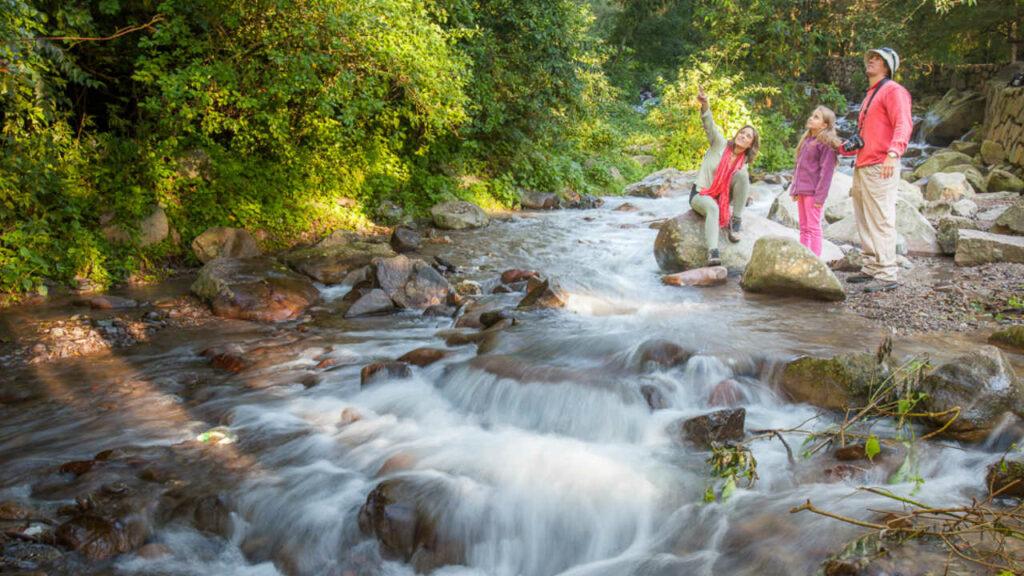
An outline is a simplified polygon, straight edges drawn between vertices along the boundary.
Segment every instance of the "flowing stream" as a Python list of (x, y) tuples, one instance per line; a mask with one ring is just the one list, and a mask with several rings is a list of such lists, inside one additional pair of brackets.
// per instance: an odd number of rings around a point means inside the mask
[[(377, 483), (391, 478), (415, 486), (446, 539), (463, 551), (466, 565), (441, 567), (433, 574), (513, 576), (808, 574), (863, 530), (808, 512), (788, 513), (808, 500), (835, 513), (870, 519), (869, 508), (897, 508), (894, 501), (856, 490), (860, 486), (884, 485), (898, 494), (910, 495), (914, 482), (886, 485), (894, 466), (878, 465), (848, 479), (830, 477), (820, 459), (790, 463), (784, 443), (769, 439), (752, 442), (759, 481), (723, 502), (701, 503), (711, 480), (702, 453), (680, 442), (675, 422), (715, 410), (708, 400), (717, 384), (731, 378), (742, 391), (747, 430), (825, 427), (836, 422), (809, 406), (787, 404), (772, 390), (770, 375), (780, 363), (801, 355), (875, 350), (885, 332), (836, 304), (745, 294), (734, 277), (723, 287), (705, 289), (662, 286), (651, 249), (657, 232), (648, 223), (684, 212), (686, 197), (665, 199), (611, 198), (599, 209), (506, 215), (482, 230), (449, 233), (453, 243), (426, 245), (424, 258), (441, 255), (489, 291), (505, 268), (535, 269), (558, 282), (568, 295), (565, 309), (522, 314), (490, 349), (491, 370), (482, 368), (474, 345), (452, 347), (450, 356), (425, 368), (413, 368), (412, 377), (360, 385), (360, 368), (423, 347), (442, 348), (451, 320), (409, 313), (350, 321), (336, 312), (346, 288), (323, 287), (323, 300), (303, 322), (274, 326), (219, 320), (197, 328), (163, 331), (146, 345), (84, 360), (38, 365), (18, 377), (44, 390), (47, 399), (4, 410), (0, 432), (0, 499), (38, 500), (32, 484), (59, 464), (125, 445), (165, 446), (190, 439), (219, 424), (237, 441), (217, 449), (248, 461), (244, 474), (227, 488), (233, 504), (229, 539), (208, 536), (184, 525), (157, 532), (172, 553), (152, 560), (125, 554), (102, 568), (76, 567), (78, 574), (227, 575), (412, 575), (412, 564), (380, 556), (377, 540), (359, 532), (358, 513)], [(914, 497), (935, 506), (959, 504), (984, 494), (985, 467), (1000, 457), (993, 451), (932, 443), (923, 450), (916, 473), (924, 480)], [(212, 346), (279, 351), (240, 375), (218, 372), (200, 352)], [(980, 336), (897, 339), (897, 356), (926, 351), (941, 357), (980, 343)], [(682, 366), (662, 367), (640, 361), (645, 344), (666, 340), (698, 353)], [(651, 412), (640, 390), (645, 384), (663, 389), (668, 408)], [(749, 209), (764, 214), (780, 187), (762, 186), (762, 199)], [(17, 314), (68, 314), (66, 309), (9, 311), (6, 322), (18, 322)], [(495, 294), (484, 297), (513, 307), (522, 294)], [(784, 436), (797, 457), (805, 437), (795, 433)], [(882, 436), (893, 433), (889, 423), (879, 421), (872, 430)], [(613, 211), (627, 201), (639, 210)], [(159, 287), (181, 293), (186, 284)]]

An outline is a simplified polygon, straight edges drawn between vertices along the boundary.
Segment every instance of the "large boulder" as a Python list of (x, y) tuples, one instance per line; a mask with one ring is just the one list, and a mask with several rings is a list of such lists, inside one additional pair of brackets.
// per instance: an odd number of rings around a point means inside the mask
[(980, 152), (981, 158), (984, 163), (988, 165), (995, 165), (1003, 162), (1006, 158), (1006, 153), (1004, 148), (1001, 143), (991, 140), (985, 140), (981, 143)]
[[(149, 214), (137, 222), (134, 227), (137, 231), (138, 246), (145, 247), (162, 242), (170, 232), (170, 225), (164, 209), (158, 205), (153, 205)], [(110, 243), (132, 243), (133, 235), (117, 224), (110, 224), (101, 230)]]
[(370, 264), (376, 258), (395, 256), (394, 250), (387, 244), (360, 240), (347, 243), (333, 243), (302, 248), (284, 254), (279, 258), (296, 271), (324, 284), (342, 284), (350, 273)]
[(799, 358), (787, 364), (783, 370), (778, 383), (781, 393), (793, 402), (803, 402), (822, 408), (833, 410), (843, 410), (862, 403), (890, 374), (887, 366), (879, 363), (876, 355), (867, 353), (851, 353), (838, 355), (827, 359), (808, 357)]
[(398, 307), (421, 310), (431, 306), (445, 303), (451, 288), (449, 282), (427, 263), (418, 259), (411, 259), (403, 254), (389, 258), (375, 258), (372, 265), (379, 286)]
[(980, 229), (980, 223), (974, 219), (952, 216), (948, 216), (941, 219), (937, 228), (936, 239), (944, 255), (952, 255), (956, 253), (958, 233), (960, 229), (965, 229), (976, 230)]
[[(924, 378), (921, 384), (923, 392), (928, 394), (921, 405), (924, 410), (935, 415), (928, 418), (932, 425), (939, 427), (953, 421), (942, 435), (957, 440), (975, 442), (984, 440), (1001, 421), (1004, 414), (1009, 413), (1017, 415), (1024, 413), (1024, 389), (1012, 366), (1000, 350), (991, 346), (983, 346), (978, 350), (955, 359), (939, 367)], [(938, 414), (960, 408), (959, 413)]]
[[(850, 193), (852, 186), (852, 176), (836, 171), (833, 175), (828, 195), (824, 204), (824, 219), (829, 222), (834, 222), (854, 213)], [(796, 203), (786, 192), (780, 194), (770, 209), (769, 218), (789, 227), (798, 228), (798, 211)]]
[[(943, 253), (937, 241), (935, 229), (921, 213), (913, 206), (902, 199), (896, 199), (896, 225), (898, 234), (902, 237), (907, 251), (914, 254), (927, 255), (935, 255)], [(827, 239), (840, 244), (845, 243), (854, 244), (860, 246), (860, 237), (857, 230), (855, 218), (851, 216), (843, 220), (834, 223), (825, 228), (824, 235)]]
[(974, 192), (982, 193), (986, 192), (985, 183), (985, 177), (979, 169), (972, 164), (961, 164), (944, 168), (941, 173), (960, 173), (964, 175)]
[(952, 142), (965, 134), (976, 124), (980, 124), (984, 121), (985, 103), (985, 98), (983, 94), (972, 91), (957, 92), (956, 90), (949, 90), (940, 101), (929, 110), (924, 120), (922, 131), (925, 141), (930, 144), (937, 146), (947, 146)]
[(841, 201), (829, 205), (827, 202), (824, 207), (823, 224), (836, 222), (848, 218), (854, 217), (854, 205), (852, 197), (848, 197)]
[(827, 265), (798, 241), (791, 238), (766, 236), (756, 240), (751, 257), (743, 275), (742, 286), (747, 291), (790, 296), (796, 296), (829, 301), (839, 301), (845, 298), (844, 289)]
[[(667, 220), (660, 230), (654, 244), (654, 254), (660, 268), (666, 271), (675, 272), (707, 266), (707, 250), (704, 244), (704, 218), (690, 210), (675, 218)], [(747, 212), (743, 216), (742, 240), (738, 243), (730, 243), (725, 235), (724, 231), (720, 231), (719, 247), (723, 265), (730, 269), (742, 270), (750, 260), (756, 240), (764, 236), (780, 236), (799, 240), (799, 231)], [(838, 260), (843, 256), (842, 252), (835, 244), (823, 242), (822, 261)]]
[(898, 187), (898, 196), (919, 210), (925, 203), (925, 197), (920, 187), (915, 184), (901, 180)]
[(247, 231), (243, 229), (217, 226), (209, 228), (192, 240), (191, 247), (194, 255), (204, 264), (216, 258), (249, 258), (259, 256), (259, 249), (255, 238)]
[(1007, 191), (1020, 193), (1024, 192), (1024, 180), (1005, 170), (999, 169), (992, 169), (989, 173), (986, 179), (986, 191), (993, 192)]
[(559, 204), (559, 197), (557, 193), (549, 192), (541, 192), (524, 189), (520, 191), (520, 204), (522, 208), (532, 210), (552, 210), (558, 208)]
[(696, 172), (682, 172), (673, 168), (667, 168), (648, 175), (643, 180), (628, 185), (624, 190), (624, 195), (641, 197), (656, 198), (674, 196), (684, 193), (688, 194), (696, 178)]
[(784, 192), (776, 197), (771, 206), (768, 213), (768, 218), (773, 221), (790, 228), (799, 228), (799, 215), (798, 206), (795, 200), (789, 194)]
[(1002, 213), (996, 220), (992, 228), (992, 232), (1001, 234), (1024, 235), (1024, 199), (1017, 202)]
[(972, 163), (972, 158), (964, 154), (957, 152), (948, 151), (938, 153), (929, 158), (915, 169), (914, 176), (919, 179), (923, 178), (927, 178), (933, 174), (942, 171), (945, 167)]
[(955, 172), (939, 172), (932, 175), (926, 187), (925, 199), (929, 201), (943, 200), (956, 201), (962, 198), (974, 195), (974, 191), (963, 173)]
[(978, 154), (981, 149), (981, 144), (975, 141), (963, 140), (956, 140), (951, 143), (949, 147), (952, 151), (960, 152), (972, 157)]
[(1015, 236), (996, 234), (981, 231), (960, 229), (958, 233), (955, 260), (958, 265), (976, 265), (997, 262), (1009, 262), (1024, 263), (1024, 236)]
[(711, 450), (715, 445), (729, 442), (739, 442), (743, 440), (745, 435), (745, 408), (740, 407), (720, 410), (692, 418), (677, 424), (681, 433), (681, 439), (701, 450)]
[(283, 264), (272, 259), (259, 257), (247, 259), (219, 258), (210, 261), (201, 269), (197, 278), (190, 288), (192, 292), (210, 304), (214, 314), (225, 317), (268, 322), (292, 319), (304, 312), (319, 296), (319, 292), (309, 278), (294, 272)]
[(435, 226), (442, 229), (463, 229), (483, 227), (489, 224), (490, 218), (479, 206), (470, 202), (462, 201), (452, 201), (438, 204), (429, 209)]

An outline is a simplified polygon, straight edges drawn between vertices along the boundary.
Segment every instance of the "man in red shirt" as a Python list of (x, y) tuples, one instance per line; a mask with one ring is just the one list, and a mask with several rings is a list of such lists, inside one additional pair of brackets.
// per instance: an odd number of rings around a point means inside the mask
[(882, 47), (865, 52), (865, 64), (870, 88), (861, 106), (858, 124), (863, 147), (850, 151), (850, 142), (844, 143), (840, 153), (857, 156), (851, 192), (856, 222), (863, 250), (864, 262), (861, 272), (848, 278), (846, 282), (866, 282), (864, 292), (875, 292), (897, 288), (896, 240), (896, 204), (899, 180), (899, 160), (908, 145), (913, 127), (911, 115), (911, 98), (909, 92), (891, 78), (899, 65), (899, 57), (893, 49)]

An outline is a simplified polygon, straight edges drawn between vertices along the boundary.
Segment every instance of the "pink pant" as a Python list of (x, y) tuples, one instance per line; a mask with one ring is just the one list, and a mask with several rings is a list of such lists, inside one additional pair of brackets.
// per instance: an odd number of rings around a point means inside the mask
[(813, 196), (807, 195), (797, 195), (796, 200), (798, 205), (800, 234), (800, 242), (811, 250), (817, 256), (821, 257), (823, 238), (821, 222), (823, 210), (823, 206), (815, 206), (815, 200)]

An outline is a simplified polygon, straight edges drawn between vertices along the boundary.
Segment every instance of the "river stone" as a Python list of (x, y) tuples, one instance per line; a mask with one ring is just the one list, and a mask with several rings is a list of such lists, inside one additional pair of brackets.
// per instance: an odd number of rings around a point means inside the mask
[(370, 264), (375, 258), (393, 256), (395, 253), (389, 245), (375, 242), (357, 241), (348, 243), (333, 243), (302, 248), (284, 254), (279, 258), (296, 271), (324, 284), (342, 284), (350, 273)]
[(844, 248), (844, 254), (843, 258), (829, 263), (829, 267), (834, 271), (853, 272), (859, 271), (864, 267), (863, 254), (858, 248), (846, 245)]
[(962, 164), (944, 168), (941, 173), (960, 173), (964, 175), (974, 192), (981, 193), (986, 192), (984, 175), (972, 164)]
[(955, 359), (937, 368), (922, 380), (922, 391), (929, 395), (922, 402), (922, 409), (935, 415), (959, 407), (963, 410), (955, 420), (953, 414), (929, 417), (929, 422), (937, 428), (952, 420), (952, 424), (941, 436), (961, 441), (976, 442), (984, 440), (1007, 412), (1019, 415), (1024, 413), (1024, 387), (1018, 379), (1012, 366), (1000, 350), (992, 346), (982, 346), (978, 350)]
[[(920, 210), (925, 205), (925, 198), (921, 188), (915, 184), (901, 180), (898, 186), (898, 197), (909, 203), (916, 209)], [(851, 211), (852, 214), (852, 206)]]
[(928, 202), (920, 211), (924, 217), (930, 220), (937, 220), (952, 215), (953, 209), (953, 204), (948, 200), (937, 200)]
[(879, 363), (875, 354), (861, 353), (839, 354), (829, 359), (805, 357), (792, 361), (785, 366), (778, 383), (781, 392), (791, 401), (807, 403), (820, 408), (835, 410), (843, 410), (862, 403), (870, 395), (871, 390), (879, 386), (889, 375), (888, 367)]
[(986, 179), (986, 190), (990, 192), (1010, 191), (1019, 193), (1024, 192), (1024, 181), (1008, 171), (999, 169), (992, 169), (989, 173)]
[(788, 227), (799, 229), (799, 211), (797, 203), (789, 194), (784, 192), (776, 197), (771, 206), (768, 213), (768, 218), (773, 221)]
[(716, 444), (720, 445), (729, 442), (738, 442), (743, 440), (745, 435), (745, 408), (740, 407), (733, 409), (726, 409), (717, 411), (686, 420), (680, 424), (683, 440), (702, 450), (710, 450)]
[(411, 477), (399, 477), (382, 481), (369, 494), (358, 514), (358, 526), (363, 533), (375, 536), (378, 541), (380, 555), (385, 559), (398, 560), (411, 564), (416, 573), (428, 573), (443, 566), (466, 564), (466, 552), (459, 538), (449, 534), (446, 527), (439, 523), (439, 519), (449, 517), (457, 502), (453, 501), (451, 490), (440, 479), (415, 479)]
[(640, 386), (640, 392), (650, 409), (654, 411), (665, 409), (669, 407), (670, 405), (661, 389), (654, 385), (648, 384)]
[(1004, 148), (1001, 143), (991, 140), (984, 140), (981, 144), (980, 151), (979, 151), (983, 162), (987, 165), (995, 165), (1003, 162), (1006, 158), (1006, 153)]
[(991, 489), (992, 494), (998, 493), (999, 498), (1024, 498), (1024, 461), (1013, 459), (1005, 458), (992, 464), (988, 468), (985, 480), (985, 486)]
[(403, 254), (389, 258), (375, 258), (372, 264), (377, 281), (380, 287), (398, 307), (421, 310), (434, 305), (445, 303), (451, 288), (447, 280), (426, 262), (418, 259), (411, 259)]
[(824, 212), (823, 216), (824, 220), (823, 225), (836, 222), (849, 217), (853, 217), (854, 213), (854, 206), (852, 197), (848, 197), (839, 202), (833, 203), (829, 205), (828, 201), (824, 207)]
[(995, 221), (991, 229), (993, 233), (1017, 235), (1024, 235), (1024, 199), (1017, 202), (1005, 210)]
[(126, 518), (122, 519), (110, 519), (90, 514), (79, 514), (59, 526), (55, 533), (58, 543), (82, 554), (91, 561), (103, 561), (117, 555), (127, 553), (139, 547), (149, 535), (149, 529), (141, 519)]
[(981, 144), (973, 141), (957, 140), (951, 143), (949, 147), (953, 151), (962, 153), (972, 157), (978, 154), (981, 149)]
[(489, 224), (490, 218), (485, 211), (475, 204), (464, 201), (452, 201), (438, 204), (432, 207), (430, 211), (434, 224), (437, 228), (453, 230), (482, 227)]
[(1024, 352), (1024, 325), (1015, 325), (995, 332), (989, 336), (988, 341), (989, 343), (1006, 347), (1019, 352)]
[[(170, 225), (164, 209), (158, 205), (153, 205), (148, 215), (144, 217), (135, 224), (138, 234), (138, 247), (145, 247), (156, 244), (164, 240), (170, 232)], [(116, 224), (110, 224), (101, 230), (110, 243), (133, 243), (133, 235)]]
[(216, 226), (208, 229), (193, 239), (191, 246), (194, 255), (204, 264), (216, 258), (222, 257), (235, 258), (249, 258), (259, 256), (259, 249), (255, 239), (247, 230), (236, 228)]
[(520, 203), (522, 208), (532, 210), (551, 210), (557, 208), (559, 203), (559, 196), (555, 193), (526, 190), (520, 190)]
[(667, 168), (648, 175), (641, 181), (627, 185), (624, 190), (624, 195), (651, 198), (659, 198), (679, 195), (684, 193), (688, 194), (696, 179), (696, 171), (685, 172), (685, 173), (673, 168)]
[(970, 199), (964, 198), (952, 204), (952, 215), (957, 216), (971, 218), (975, 216), (978, 212), (978, 205)]
[[(658, 233), (654, 246), (654, 254), (660, 268), (669, 272), (677, 272), (707, 266), (707, 252), (703, 240), (704, 218), (690, 210), (677, 217), (667, 220)], [(743, 215), (742, 240), (738, 243), (730, 243), (725, 235), (724, 231), (720, 231), (719, 248), (724, 267), (743, 270), (749, 262), (755, 242), (762, 236), (780, 236), (799, 240), (799, 231), (789, 228), (760, 216), (748, 212)], [(827, 261), (836, 260), (842, 258), (842, 252), (835, 244), (825, 241), (823, 245), (822, 260)]]
[(642, 342), (634, 352), (632, 356), (637, 362), (640, 369), (648, 371), (653, 369), (664, 370), (677, 366), (685, 365), (694, 353), (672, 341), (661, 339), (649, 339)]
[(268, 322), (273, 322), (295, 318), (304, 312), (319, 296), (319, 292), (308, 278), (294, 272), (280, 262), (267, 258), (260, 257), (247, 259), (217, 258), (207, 263), (200, 271), (196, 280), (191, 286), (191, 291), (197, 296), (210, 304), (214, 314), (225, 317)]
[(915, 169), (914, 176), (918, 179), (927, 178), (932, 175), (939, 172), (945, 167), (963, 164), (971, 164), (972, 160), (970, 156), (957, 152), (947, 151), (938, 153), (929, 158)]
[(714, 266), (694, 269), (674, 274), (662, 276), (661, 280), (663, 284), (675, 286), (693, 286), (704, 287), (724, 284), (727, 280), (728, 272), (724, 266)]
[(566, 293), (552, 281), (547, 279), (542, 280), (536, 277), (533, 277), (528, 280), (526, 296), (518, 303), (517, 308), (521, 309), (532, 308), (549, 309), (556, 308), (560, 308), (565, 306)]
[(951, 89), (926, 114), (921, 130), (925, 141), (929, 144), (937, 146), (947, 146), (955, 140), (965, 135), (973, 126), (984, 122), (985, 106), (985, 98), (983, 94), (973, 91), (965, 91), (961, 92)]
[(957, 201), (964, 197), (974, 196), (974, 192), (964, 174), (956, 172), (939, 172), (932, 175), (927, 185), (925, 195), (926, 200), (931, 201), (942, 200)]
[(379, 362), (368, 365), (362, 368), (360, 373), (361, 379), (361, 388), (378, 381), (392, 379), (404, 379), (411, 378), (412, 374), (409, 363), (402, 361), (390, 361), (388, 362)]
[(390, 239), (389, 243), (395, 253), (404, 253), (416, 251), (420, 248), (421, 244), (420, 238), (416, 231), (406, 226), (397, 226), (394, 230)]
[(972, 219), (954, 216), (948, 216), (941, 219), (937, 228), (936, 239), (944, 255), (952, 255), (956, 253), (958, 231), (961, 229), (967, 229), (978, 230), (980, 225), (978, 221)]
[[(904, 251), (921, 255), (936, 255), (942, 253), (936, 239), (936, 233), (934, 228), (920, 212), (907, 202), (899, 197), (896, 202), (896, 226), (898, 234), (901, 238), (897, 239), (897, 253), (901, 252), (898, 246), (900, 242), (904, 243)], [(829, 225), (824, 231), (825, 238), (834, 242), (842, 244), (852, 244), (860, 246), (861, 242), (854, 217), (849, 217)]]
[(395, 304), (387, 294), (387, 293), (380, 289), (373, 289), (363, 295), (350, 306), (343, 316), (346, 318), (351, 318), (363, 316), (391, 313), (395, 308)]
[(764, 236), (755, 243), (750, 261), (745, 270), (742, 282), (743, 290), (787, 296), (796, 296), (829, 301), (837, 301), (845, 299), (845, 292), (842, 286), (827, 265), (805, 246), (791, 238)]
[(420, 367), (426, 367), (451, 355), (451, 352), (443, 349), (425, 347), (421, 347), (408, 352), (397, 359), (396, 362), (403, 362)]
[(1024, 237), (995, 234), (981, 231), (961, 229), (958, 233), (955, 260), (958, 265), (975, 265), (996, 262), (1007, 262), (1024, 263)]

